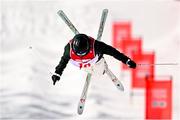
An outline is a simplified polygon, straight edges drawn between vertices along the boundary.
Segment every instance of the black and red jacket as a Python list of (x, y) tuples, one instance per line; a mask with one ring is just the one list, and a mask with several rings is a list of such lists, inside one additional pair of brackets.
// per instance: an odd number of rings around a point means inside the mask
[[(63, 71), (65, 68), (67, 64), (70, 60), (80, 61), (84, 59), (92, 59), (98, 56), (97, 60), (96, 62), (100, 60), (103, 56), (104, 54), (112, 56), (116, 59), (124, 63), (125, 65), (126, 63), (129, 58), (130, 57), (128, 57), (111, 46), (106, 44), (103, 42), (98, 41), (93, 39), (93, 38), (90, 39), (93, 41), (89, 43), (91, 43), (91, 47), (90, 52), (92, 53), (88, 53), (86, 57), (85, 55), (83, 58), (78, 57), (72, 49), (71, 45), (71, 41), (66, 45), (64, 49), (64, 53), (59, 63), (56, 67), (55, 69), (55, 73), (60, 74), (58, 75), (62, 75)], [(81, 67), (81, 66), (82, 65), (78, 66)]]

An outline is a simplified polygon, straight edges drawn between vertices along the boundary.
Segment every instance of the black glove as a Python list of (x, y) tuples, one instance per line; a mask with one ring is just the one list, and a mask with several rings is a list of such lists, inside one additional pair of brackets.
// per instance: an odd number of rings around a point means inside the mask
[(53, 85), (55, 85), (56, 82), (60, 80), (60, 75), (56, 73), (55, 72), (52, 76)]
[(133, 68), (135, 69), (136, 67), (136, 63), (130, 59), (128, 59), (126, 63), (128, 66), (128, 67)]

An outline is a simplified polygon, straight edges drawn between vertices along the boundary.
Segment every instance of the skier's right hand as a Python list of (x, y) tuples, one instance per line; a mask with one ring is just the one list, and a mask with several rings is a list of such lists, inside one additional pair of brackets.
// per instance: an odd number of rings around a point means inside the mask
[(53, 85), (55, 85), (56, 82), (60, 80), (60, 75), (56, 73), (55, 72), (52, 76)]
[(136, 63), (130, 59), (128, 59), (126, 63), (129, 67), (135, 69), (136, 67)]

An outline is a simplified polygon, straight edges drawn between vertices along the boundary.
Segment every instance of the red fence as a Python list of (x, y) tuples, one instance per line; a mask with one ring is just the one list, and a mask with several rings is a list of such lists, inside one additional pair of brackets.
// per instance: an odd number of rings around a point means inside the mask
[[(132, 59), (138, 64), (144, 64), (144, 66), (139, 66), (138, 65), (136, 69), (128, 69), (126, 65), (122, 65), (122, 70), (129, 70), (131, 71), (131, 75), (132, 81), (131, 79), (132, 85), (132, 89), (137, 88), (143, 89), (146, 90), (146, 96), (145, 94), (146, 100), (146, 108), (145, 119), (171, 119), (172, 113), (172, 78), (167, 80), (163, 80), (159, 81), (155, 79), (155, 71), (154, 67), (155, 63), (155, 53), (154, 51), (150, 52), (144, 52), (142, 49), (142, 41), (141, 37), (133, 37), (131, 23), (129, 22), (114, 22), (112, 26), (113, 37), (112, 41), (112, 45), (116, 48), (118, 49)], [(150, 77), (146, 78), (148, 77), (146, 76), (152, 76)]]

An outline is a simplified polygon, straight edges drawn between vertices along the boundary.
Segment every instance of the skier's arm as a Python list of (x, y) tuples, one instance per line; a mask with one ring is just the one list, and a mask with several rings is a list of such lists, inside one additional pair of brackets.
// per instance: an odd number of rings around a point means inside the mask
[(60, 62), (59, 63), (56, 67), (55, 69), (55, 73), (59, 74), (61, 76), (67, 64), (70, 59), (69, 50), (70, 52), (70, 44), (69, 43), (65, 46), (64, 51), (64, 53), (62, 57), (61, 58)]
[(52, 75), (53, 85), (55, 85), (57, 81), (61, 80), (60, 79), (60, 75), (61, 77), (62, 73), (66, 66), (70, 58), (69, 52), (70, 50), (70, 46), (71, 45), (67, 44), (64, 49), (64, 53), (62, 57), (61, 58), (60, 62), (59, 63), (56, 67), (55, 69), (55, 73)]
[(131, 64), (134, 64), (132, 67), (133, 68), (137, 67), (136, 66), (135, 63), (128, 57), (111, 46), (99, 41), (95, 41), (95, 48), (96, 54), (106, 54), (112, 56), (118, 60), (123, 62), (125, 64), (129, 65), (128, 62)]

